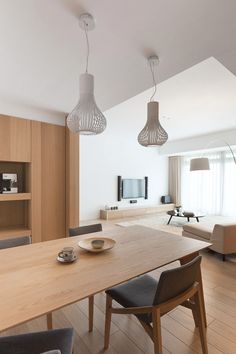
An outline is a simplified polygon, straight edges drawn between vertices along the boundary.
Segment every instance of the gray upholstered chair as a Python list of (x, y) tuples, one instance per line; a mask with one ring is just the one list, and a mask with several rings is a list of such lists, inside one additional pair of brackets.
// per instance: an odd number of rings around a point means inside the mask
[(23, 237), (18, 237), (6, 239), (0, 240), (0, 249), (4, 249), (16, 247), (26, 245), (31, 244), (31, 237), (29, 236), (21, 236)]
[(81, 226), (73, 228), (69, 228), (69, 236), (76, 236), (86, 234), (97, 232), (103, 231), (102, 230), (102, 226), (99, 222), (99, 224), (95, 224), (83, 226)]
[(30, 333), (12, 336), (0, 337), (0, 353), (5, 354), (34, 354), (49, 353), (72, 354), (73, 346), (73, 329), (69, 328), (64, 329), (58, 329), (44, 332)]
[[(162, 272), (159, 281), (147, 275), (142, 276), (123, 284), (119, 285), (107, 290), (105, 331), (104, 348), (107, 349), (109, 345), (111, 319), (112, 313), (123, 314), (134, 314), (138, 319), (145, 330), (154, 342), (154, 354), (162, 354), (161, 321), (161, 317), (179, 305), (182, 305), (192, 310), (195, 324), (199, 329), (203, 354), (208, 353), (204, 320), (202, 299), (200, 294), (198, 281), (196, 281), (198, 273), (200, 270), (201, 257), (199, 256), (190, 262), (180, 267)], [(123, 308), (112, 308), (112, 302), (113, 299), (123, 306)]]
[[(98, 232), (102, 231), (102, 226), (99, 222), (99, 224), (85, 225), (87, 226), (81, 226), (73, 228), (69, 228), (69, 235), (70, 237), (87, 234)], [(89, 331), (90, 333), (93, 329), (93, 325), (94, 309), (94, 296), (90, 296), (88, 299), (89, 303)]]
[[(15, 248), (13, 247), (23, 246), (31, 244), (31, 237), (29, 236), (20, 236), (22, 237), (17, 237), (6, 239), (0, 240), (0, 250), (2, 249)], [(48, 329), (52, 329), (52, 315), (53, 314), (49, 313), (47, 315), (47, 327)]]

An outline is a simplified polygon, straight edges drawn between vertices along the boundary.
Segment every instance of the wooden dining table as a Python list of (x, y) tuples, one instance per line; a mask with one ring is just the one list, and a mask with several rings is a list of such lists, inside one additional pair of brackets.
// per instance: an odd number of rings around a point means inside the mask
[[(182, 264), (186, 263), (198, 255), (199, 251), (210, 246), (208, 243), (141, 226), (133, 226), (129, 227), (118, 227), (112, 230), (103, 231), (99, 233), (60, 239), (8, 249), (0, 250), (0, 332), (20, 324), (74, 303), (116, 285), (166, 265), (177, 260)], [(113, 249), (97, 254), (86, 252), (78, 247), (78, 243), (81, 239), (101, 236), (113, 238), (116, 242)], [(74, 263), (62, 264), (57, 261), (57, 254), (62, 248), (69, 246), (75, 247), (78, 253), (78, 258)], [(201, 272), (197, 277), (201, 287), (201, 293), (203, 298)]]

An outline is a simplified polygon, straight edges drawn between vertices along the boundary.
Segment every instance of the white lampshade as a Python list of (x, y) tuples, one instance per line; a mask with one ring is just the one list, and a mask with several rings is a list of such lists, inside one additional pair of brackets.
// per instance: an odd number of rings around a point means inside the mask
[(197, 158), (191, 159), (190, 164), (190, 171), (206, 170), (210, 170), (209, 160), (208, 158), (200, 157), (202, 158)]
[(164, 144), (168, 139), (168, 135), (167, 133), (161, 125), (159, 119), (159, 103), (155, 101), (152, 101), (148, 103), (147, 121), (146, 124), (138, 136), (138, 141), (140, 145), (147, 147), (151, 147), (160, 146)]
[(105, 130), (106, 126), (106, 120), (104, 116), (97, 106), (95, 101), (94, 94), (94, 76), (88, 73), (83, 73), (85, 74), (80, 75), (79, 88), (80, 86), (80, 98), (78, 103), (71, 113), (67, 116), (67, 125), (70, 130), (75, 133), (79, 133), (82, 135), (89, 135), (100, 134)]

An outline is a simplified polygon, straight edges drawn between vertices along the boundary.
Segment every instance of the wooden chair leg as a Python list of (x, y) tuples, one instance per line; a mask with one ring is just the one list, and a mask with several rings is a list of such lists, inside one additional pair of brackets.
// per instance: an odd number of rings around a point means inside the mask
[(53, 326), (52, 313), (48, 313), (47, 316), (47, 329), (49, 330), (53, 329)]
[(93, 326), (94, 310), (94, 296), (90, 296), (88, 299), (89, 303), (89, 332), (92, 332), (93, 330)]
[(112, 313), (112, 298), (108, 295), (106, 295), (106, 307), (105, 322), (105, 326), (104, 343), (104, 349), (108, 349), (109, 345), (110, 335), (111, 319)]
[(194, 297), (196, 308), (197, 314), (198, 312), (198, 316), (199, 322), (198, 320), (199, 327), (199, 331), (203, 354), (208, 354), (208, 350), (206, 336), (206, 329), (204, 319), (204, 315), (202, 299), (201, 295), (199, 291), (198, 290)]
[(154, 353), (157, 354), (162, 354), (162, 347), (161, 328), (161, 321), (160, 310), (158, 309), (153, 309), (152, 313), (153, 327), (153, 335), (154, 349)]
[(199, 327), (199, 322), (198, 313), (195, 307), (194, 309), (193, 307), (192, 312), (193, 316), (195, 325), (195, 327)]

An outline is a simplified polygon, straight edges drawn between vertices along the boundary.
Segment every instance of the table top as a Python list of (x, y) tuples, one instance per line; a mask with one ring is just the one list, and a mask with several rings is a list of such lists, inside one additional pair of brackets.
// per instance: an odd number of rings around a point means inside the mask
[[(209, 243), (175, 235), (161, 231), (141, 226), (133, 226), (125, 228), (121, 227), (114, 230), (87, 235), (61, 239), (8, 249), (0, 250), (1, 263), (0, 268), (0, 331), (4, 330), (75, 302), (113, 286), (148, 272), (203, 249), (209, 247)], [(77, 246), (78, 240), (95, 236), (107, 236), (116, 240), (116, 245), (111, 251), (95, 254), (89, 253), (78, 248), (79, 259), (75, 262), (70, 264), (61, 264), (56, 261), (57, 254), (64, 246)]]

